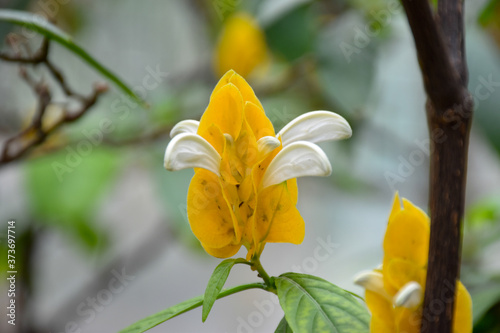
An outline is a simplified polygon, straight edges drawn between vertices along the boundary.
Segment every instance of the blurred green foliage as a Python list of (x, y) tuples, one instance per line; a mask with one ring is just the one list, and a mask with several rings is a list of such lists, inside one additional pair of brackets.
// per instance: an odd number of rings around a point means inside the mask
[(492, 258), (492, 247), (499, 246), (500, 232), (500, 199), (497, 195), (484, 198), (467, 209), (465, 220), (465, 226), (463, 250), (463, 261), (462, 274), (465, 278), (473, 300), (473, 312), (474, 332), (479, 333), (489, 333), (498, 332), (499, 327), (498, 317), (500, 306), (500, 268), (490, 268), (489, 265), (494, 264), (496, 258)]
[(291, 62), (311, 52), (317, 35), (317, 14), (315, 14), (311, 5), (307, 4), (298, 6), (266, 27), (265, 32), (268, 43), (271, 49), (276, 56), (281, 57), (287, 61)]
[(485, 27), (486, 26), (495, 20), (495, 19), (498, 20), (498, 12), (499, 14), (498, 8), (500, 8), (500, 0), (489, 0), (486, 5), (485, 5), (478, 18), (478, 22), (483, 26)]
[(96, 220), (96, 213), (100, 202), (117, 174), (120, 161), (118, 152), (108, 149), (94, 148), (88, 156), (83, 156), (78, 149), (68, 147), (65, 151), (38, 159), (26, 164), (26, 185), (31, 212), (36, 222), (42, 225), (54, 227), (63, 231), (75, 239), (87, 249), (92, 250), (105, 246), (105, 238), (100, 229)]

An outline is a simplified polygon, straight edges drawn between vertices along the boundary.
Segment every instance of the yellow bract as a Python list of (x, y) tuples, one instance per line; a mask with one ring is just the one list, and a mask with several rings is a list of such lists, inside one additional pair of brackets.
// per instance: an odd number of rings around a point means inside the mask
[[(366, 302), (372, 314), (370, 329), (371, 333), (420, 333), (421, 320), (426, 320), (422, 313), (422, 304), (427, 268), (430, 228), (429, 219), (426, 214), (407, 200), (403, 198), (403, 207), (401, 207), (399, 197), (396, 193), (383, 244), (384, 256), (382, 268), (374, 271), (382, 274), (383, 280), (383, 288), (378, 289), (366, 284)], [(472, 302), (469, 294), (461, 282), (457, 281), (453, 333), (472, 333)], [(421, 300), (417, 306), (409, 305), (398, 305), (396, 300), (399, 295), (401, 303), (401, 293), (410, 282), (416, 282), (421, 288)], [(447, 300), (444, 293), (444, 299), (438, 300), (443, 307)], [(444, 285), (443, 290), (449, 287)]]
[(248, 250), (247, 259), (258, 258), (267, 242), (287, 242), (295, 244), (301, 243), (304, 237), (304, 222), (295, 206), (298, 195), (296, 177), (313, 176), (330, 176), (332, 168), (327, 156), (315, 143), (342, 139), (352, 136), (351, 127), (345, 119), (336, 113), (321, 110), (304, 113), (292, 120), (276, 134), (272, 124), (250, 86), (241, 76), (230, 70), (220, 80), (214, 89), (209, 104), (200, 120), (184, 120), (175, 125), (170, 134), (172, 139), (166, 147), (164, 162), (165, 169), (173, 171), (194, 167), (195, 173), (188, 191), (188, 218), (193, 232), (207, 252), (216, 257), (225, 258), (234, 255), (243, 244)]
[(267, 58), (267, 49), (264, 35), (257, 24), (252, 17), (246, 14), (237, 14), (227, 19), (215, 51), (214, 64), (216, 73), (221, 76), (227, 71), (233, 69), (245, 78), (258, 66), (266, 62)]
[(266, 242), (288, 242), (296, 244), (301, 243), (304, 237), (304, 222), (295, 206), (297, 199), (297, 188), (295, 179), (263, 188), (261, 182), (267, 167), (282, 147), (278, 147), (267, 154), (258, 149), (258, 140), (265, 136), (275, 136), (275, 131), (253, 91), (243, 78), (233, 71), (229, 71), (221, 79), (213, 92), (208, 106), (200, 121), (197, 133), (211, 144), (220, 155), (220, 175), (200, 168), (195, 168), (195, 174), (189, 187), (187, 203), (188, 207), (188, 218), (193, 232), (208, 253), (216, 257), (225, 258), (234, 255), (243, 244), (248, 250), (248, 258), (261, 253)]

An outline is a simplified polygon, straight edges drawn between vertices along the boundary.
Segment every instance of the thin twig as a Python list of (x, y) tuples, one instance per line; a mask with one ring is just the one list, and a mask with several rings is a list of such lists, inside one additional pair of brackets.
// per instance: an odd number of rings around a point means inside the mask
[(20, 76), (33, 91), (38, 100), (37, 108), (31, 123), (28, 127), (5, 141), (0, 157), (0, 166), (4, 165), (21, 158), (35, 147), (41, 144), (54, 132), (63, 124), (73, 122), (81, 117), (96, 103), (99, 96), (107, 90), (107, 86), (102, 84), (96, 84), (92, 93), (88, 96), (84, 96), (72, 90), (67, 83), (62, 72), (48, 59), (50, 43), (48, 39), (44, 39), (40, 48), (33, 56), (23, 56), (20, 51), (14, 39), (10, 38), (9, 41), (15, 53), (14, 55), (0, 54), (0, 59), (5, 61), (35, 66), (44, 65), (68, 98), (75, 99), (81, 103), (77, 111), (71, 112), (64, 108), (63, 115), (48, 128), (43, 128), (43, 120), (46, 114), (46, 110), (53, 100), (48, 86), (43, 80), (38, 82), (31, 76), (26, 68), (22, 67), (20, 71)]
[[(5, 61), (12, 62), (27, 64), (31, 64), (36, 65), (46, 61), (47, 59), (49, 48), (49, 44), (50, 44), (48, 39), (44, 39), (40, 48), (33, 56), (29, 57), (24, 57), (18, 54), (14, 55), (9, 55), (5, 53), (0, 53), (0, 59)], [(8, 41), (11, 45), (16, 42), (10, 39)]]

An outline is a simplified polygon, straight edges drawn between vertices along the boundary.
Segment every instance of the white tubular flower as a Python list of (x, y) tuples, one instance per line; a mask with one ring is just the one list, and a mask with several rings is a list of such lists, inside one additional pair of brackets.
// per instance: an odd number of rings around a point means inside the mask
[(331, 174), (332, 169), (329, 161), (326, 155), (317, 145), (303, 141), (299, 141), (290, 144), (284, 147), (274, 158), (269, 165), (264, 175), (262, 184), (264, 188), (273, 185), (281, 183), (289, 179), (305, 176), (327, 176)]
[(164, 159), (164, 166), (167, 170), (174, 171), (190, 168), (202, 168), (210, 171), (220, 176), (220, 166), (221, 158), (218, 152), (214, 149), (211, 144), (199, 135), (187, 133), (175, 135), (167, 147)]
[(264, 136), (257, 141), (257, 148), (260, 156), (259, 159), (266, 156), (270, 153), (275, 149), (281, 145), (280, 141), (276, 138), (272, 136)]
[(283, 146), (287, 146), (291, 143), (299, 141), (306, 141), (316, 143), (326, 141), (343, 139), (348, 138), (353, 134), (350, 126), (344, 118), (335, 113), (327, 111), (313, 111), (304, 114), (294, 119), (286, 125), (277, 135), (278, 138), (281, 138)]
[(391, 299), (387, 293), (384, 288), (383, 276), (380, 272), (374, 271), (363, 271), (359, 273), (354, 277), (354, 283), (366, 289), (379, 294), (387, 299)]
[(262, 184), (264, 188), (273, 185), (278, 184), (289, 179), (306, 176), (330, 176), (332, 169), (329, 160), (320, 147), (314, 144), (319, 142), (342, 139), (350, 137), (352, 133), (351, 127), (344, 118), (335, 113), (327, 111), (312, 111), (304, 114), (294, 119), (286, 125), (276, 136), (282, 142), (283, 148), (276, 156), (270, 164), (264, 176)]
[(393, 299), (394, 306), (399, 307), (403, 307), (411, 309), (416, 307), (420, 305), (423, 299), (423, 292), (422, 288), (419, 283), (415, 282), (416, 281), (411, 281), (404, 285), (396, 294)]
[(199, 126), (199, 121), (193, 120), (183, 120), (185, 121), (181, 121), (175, 125), (172, 129), (170, 133), (170, 137), (173, 138), (178, 135), (180, 134), (187, 133), (196, 134)]

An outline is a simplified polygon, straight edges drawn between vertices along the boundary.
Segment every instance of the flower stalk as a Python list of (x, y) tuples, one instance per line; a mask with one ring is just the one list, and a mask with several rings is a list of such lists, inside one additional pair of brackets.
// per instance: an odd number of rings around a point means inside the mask
[(276, 293), (276, 288), (272, 277), (270, 277), (263, 267), (258, 256), (254, 256), (250, 261), (252, 270), (254, 270), (258, 272), (259, 277), (261, 277), (264, 281), (268, 289), (265, 289), (271, 292)]

